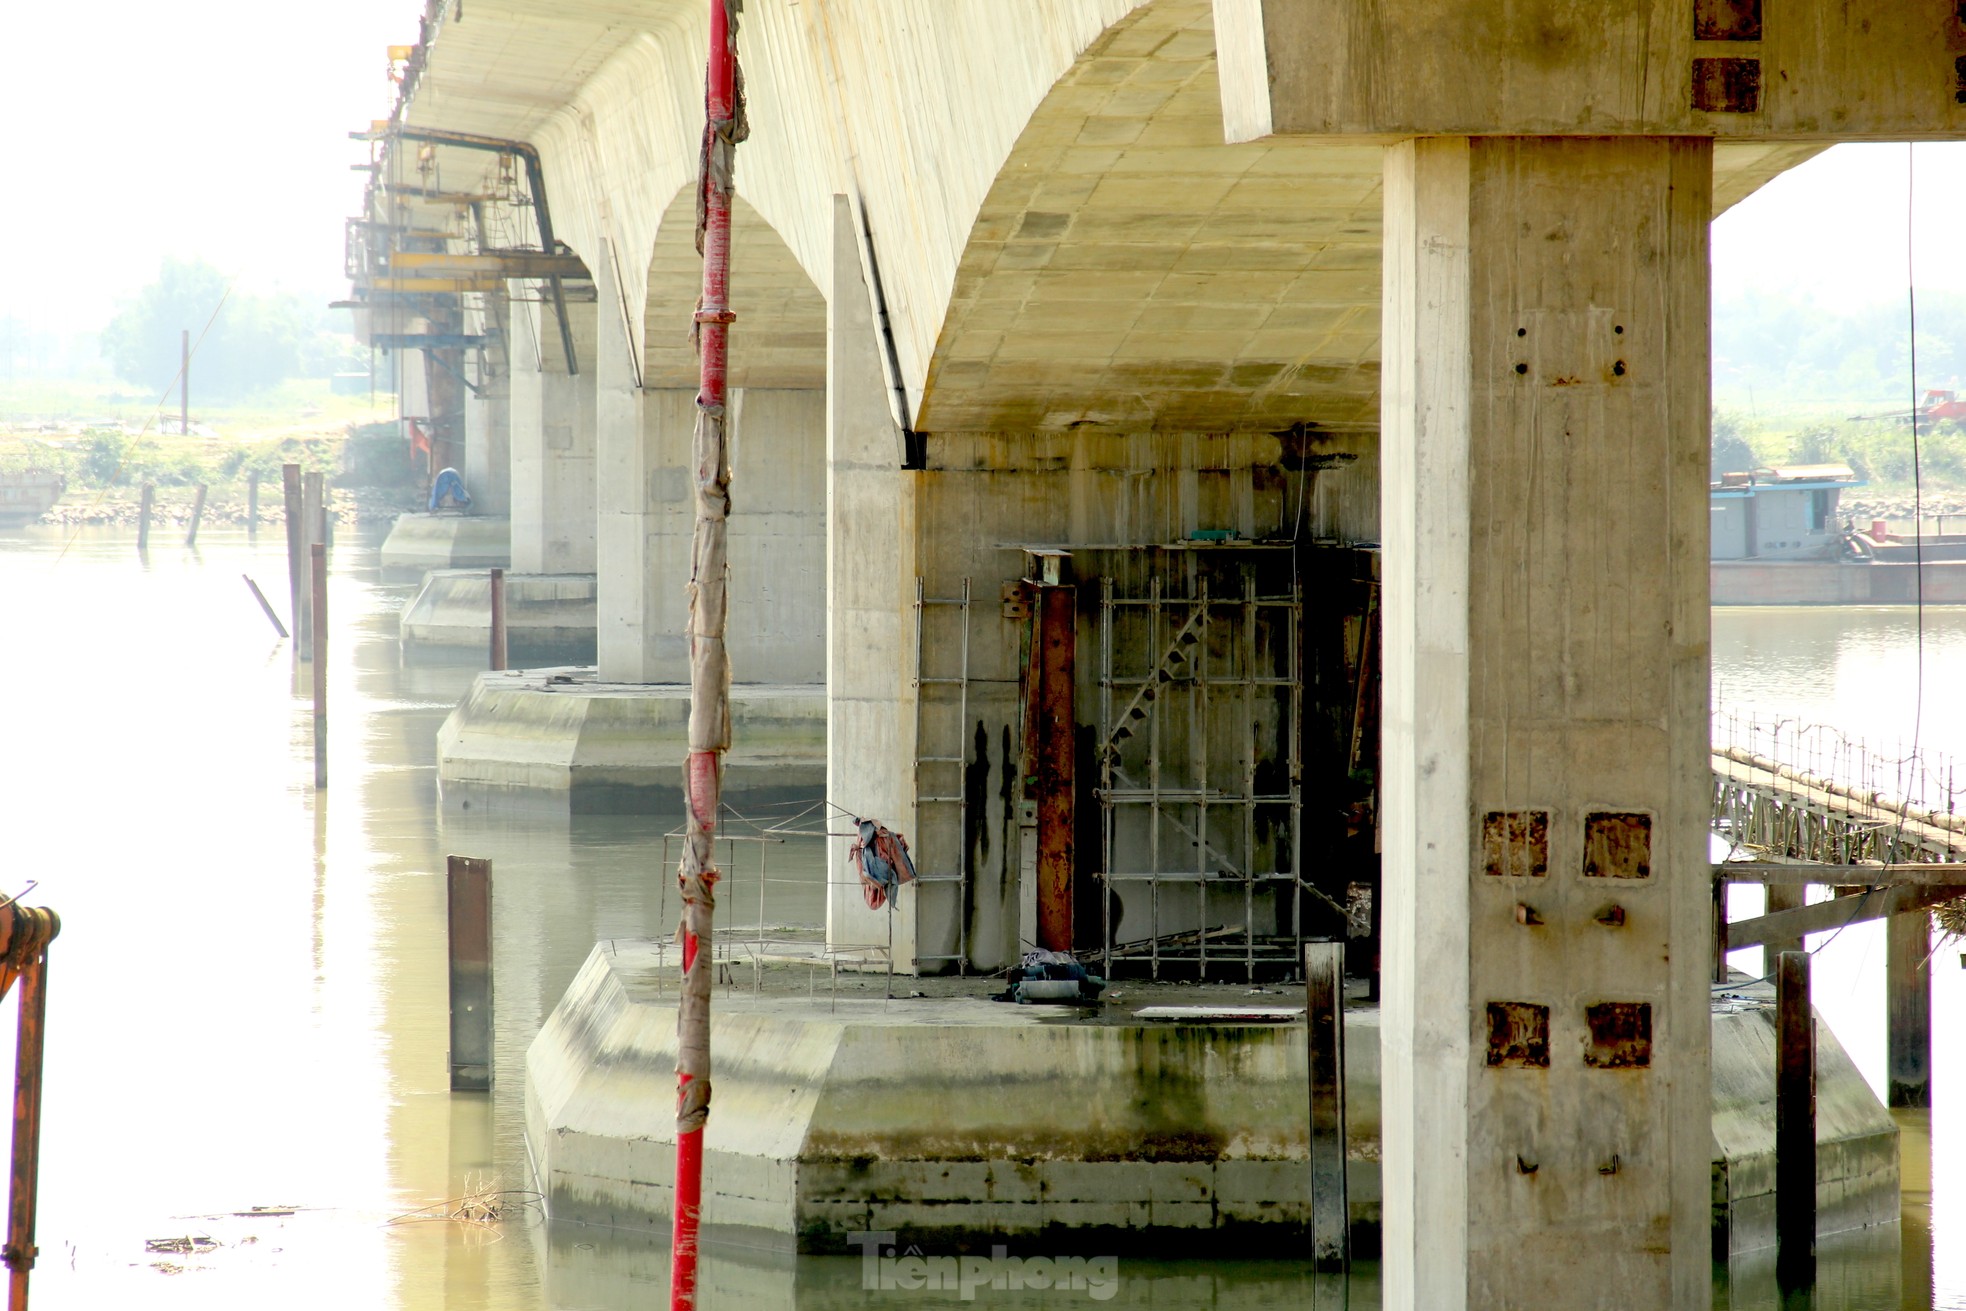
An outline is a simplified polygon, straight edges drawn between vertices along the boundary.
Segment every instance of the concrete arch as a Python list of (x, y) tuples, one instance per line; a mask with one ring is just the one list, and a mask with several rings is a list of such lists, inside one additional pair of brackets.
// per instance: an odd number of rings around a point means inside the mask
[[(732, 331), (729, 380), (734, 513), (730, 525), (731, 584), (744, 603), (731, 607), (729, 638), (734, 678), (741, 683), (820, 685), (825, 674), (826, 303), (792, 248), (749, 200), (740, 195), (733, 215), (732, 306), (739, 317)], [(604, 429), (599, 502), (602, 574), (598, 611), (600, 677), (619, 682), (676, 682), (687, 677), (682, 580), (687, 577), (694, 520), (691, 467), (700, 361), (690, 331), (701, 284), (701, 262), (694, 245), (695, 187), (675, 190), (663, 210), (645, 265), (620, 271), (612, 291), (620, 303), (602, 308), (624, 320), (622, 337), (640, 337), (638, 381), (614, 390), (627, 398)], [(635, 283), (645, 288), (639, 303), (626, 300)]]
[[(1217, 6), (1210, 0), (1156, 0), (1131, 12), (1090, 44), (1048, 91), (1009, 152), (966, 239), (926, 377), (916, 426), (924, 431), (1276, 431), (1300, 424), (1330, 434), (1375, 432), (1378, 421), (1382, 146), (1279, 135), (1229, 143), (1217, 59)], [(1748, 144), (1722, 147), (1716, 158), (1716, 208), (1730, 204), (1816, 149)]]
[[(737, 319), (731, 337), (730, 384), (733, 388), (818, 389), (826, 384), (826, 301), (791, 247), (743, 194), (738, 195), (733, 214), (731, 300)], [(694, 244), (695, 187), (684, 187), (666, 208), (647, 268), (642, 328), (643, 386), (648, 389), (697, 387), (698, 359), (690, 332), (701, 283), (701, 261)]]

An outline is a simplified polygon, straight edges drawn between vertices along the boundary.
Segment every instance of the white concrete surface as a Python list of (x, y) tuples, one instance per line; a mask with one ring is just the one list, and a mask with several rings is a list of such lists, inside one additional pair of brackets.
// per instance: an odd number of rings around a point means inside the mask
[(380, 564), (386, 569), (474, 568), (508, 567), (510, 563), (510, 523), (508, 518), (488, 514), (408, 513), (398, 517), (380, 550)]
[[(522, 808), (552, 808), (583, 813), (640, 812), (681, 813), (680, 788), (686, 751), (687, 684), (615, 684), (598, 681), (591, 668), (545, 668), (481, 674), (438, 733), (437, 774), (447, 808), (479, 796)], [(810, 801), (824, 794), (824, 691), (814, 686), (738, 685), (731, 690), (735, 742), (725, 766), (725, 795), (732, 803)]]
[[(594, 646), (595, 578), (590, 575), (535, 575), (507, 573), (504, 580), (508, 663), (518, 666), (592, 659)], [(449, 569), (429, 571), (419, 591), (406, 603), (400, 617), (400, 634), (406, 653), (413, 656), (419, 649), (470, 650), (489, 656), (491, 594), (488, 569)]]

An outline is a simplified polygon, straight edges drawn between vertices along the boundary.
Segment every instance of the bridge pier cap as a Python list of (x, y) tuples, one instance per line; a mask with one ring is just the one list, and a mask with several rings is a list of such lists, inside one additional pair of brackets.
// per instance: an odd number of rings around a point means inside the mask
[(1759, 0), (1647, 0), (1612, 11), (1555, 0), (1358, 5), (1351, 0), (1214, 0), (1225, 133), (1232, 142), (1287, 135), (1385, 144), (1381, 418), (1384, 560), (1385, 1304), (1388, 1308), (1706, 1306), (1710, 1297), (1707, 815), (1708, 653), (1709, 225), (1717, 149), (1855, 139), (1956, 139), (1966, 132), (1966, 33), (1957, 4)]
[(1966, 135), (1966, 23), (1952, 0), (1639, 0), (1616, 6), (1579, 6), (1567, 0), (1449, 0), (1361, 5), (1352, 0), (1214, 0), (1225, 126), (1231, 142), (1283, 134), (1379, 139), (1440, 135), (1701, 136), (1723, 141), (1959, 140)]

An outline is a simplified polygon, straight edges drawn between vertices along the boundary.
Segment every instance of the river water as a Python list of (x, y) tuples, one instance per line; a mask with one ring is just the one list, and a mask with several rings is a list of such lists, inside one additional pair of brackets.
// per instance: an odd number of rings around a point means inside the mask
[[(431, 1221), (449, 1199), (528, 1183), (520, 1125), (523, 1048), (597, 938), (645, 935), (673, 921), (660, 818), (439, 813), (434, 776), (435, 731), (470, 683), (473, 665), (400, 661), (395, 618), (410, 589), (380, 577), (373, 544), (344, 540), (332, 560), (329, 789), (314, 792), (307, 687), (239, 577), (249, 572), (284, 612), (283, 535), (207, 531), (195, 552), (168, 541), (140, 560), (128, 531), (35, 528), (0, 534), (0, 591), (11, 617), (0, 653), (9, 752), (0, 797), (8, 889), (35, 880), (29, 901), (58, 909), (65, 927), (53, 951), (36, 1307), (551, 1309), (641, 1311), (666, 1298), (666, 1242), (623, 1232), (546, 1224), (514, 1194), (498, 1226)], [(1716, 689), (1729, 705), (1911, 737), (1912, 616), (1899, 610), (1722, 611), (1715, 616)], [(1964, 1060), (1945, 1035), (1937, 1042), (1930, 1243), (1923, 1195), (1908, 1195), (1907, 1257), (1889, 1231), (1829, 1246), (1817, 1306), (1845, 1311), (1966, 1306)], [(447, 1092), (443, 856), (489, 856), (496, 866), (497, 1090), (490, 1098)], [(1069, 1299), (1162, 1308), (1338, 1305), (1298, 1264), (1128, 1261), (1115, 1281)], [(704, 1266), (704, 1306), (808, 1308), (959, 1300), (956, 1294), (865, 1293), (859, 1261), (722, 1248)], [(1882, 940), (1874, 927), (1849, 930), (1819, 955), (1819, 1002), (1873, 1084), (1882, 1081)], [(1966, 750), (1966, 614), (1927, 615), (1924, 740), (1933, 749)], [(809, 923), (819, 903), (820, 864), (793, 845), (774, 854), (762, 914), (741, 871), (722, 911), (728, 922)], [(1966, 977), (1950, 948), (1935, 960), (1938, 1023), (1957, 1013)], [(1054, 1306), (1064, 1294), (981, 1290), (979, 1305)], [(1773, 1305), (1758, 1273), (1742, 1275), (1733, 1306)], [(1361, 1269), (1349, 1305), (1376, 1306), (1375, 1271)], [(11, 1063), (12, 1017), (0, 1023), (0, 1061)], [(198, 1239), (192, 1251), (148, 1250), (166, 1239)], [(1923, 1120), (1906, 1119), (1907, 1142), (1923, 1142)]]

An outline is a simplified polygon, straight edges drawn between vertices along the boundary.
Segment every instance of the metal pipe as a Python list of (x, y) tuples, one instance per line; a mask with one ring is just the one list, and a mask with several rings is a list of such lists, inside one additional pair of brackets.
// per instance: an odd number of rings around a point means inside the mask
[(30, 1272), (38, 1255), (35, 1237), (45, 1041), (47, 948), (60, 929), (59, 917), (49, 910), (9, 905), (6, 911), (11, 927), (6, 963), (10, 974), (17, 974), (21, 985), (16, 1060), (16, 1076), (7, 1240), (3, 1258), (9, 1269), (9, 1311), (27, 1311)]
[[(432, 128), (393, 127), (385, 134), (399, 139), (518, 156), (524, 164), (543, 253), (550, 255), (557, 253), (558, 244), (554, 234), (544, 181), (543, 168), (537, 148), (528, 142)], [(578, 375), (577, 359), (564, 299), (563, 280), (556, 275), (548, 279), (560, 328), (569, 374)], [(350, 133), (356, 139), (373, 140), (376, 133)]]
[(705, 950), (713, 941), (716, 827), (721, 798), (721, 770), (729, 739), (728, 660), (725, 646), (727, 533), (729, 471), (726, 432), (730, 236), (735, 148), (743, 132), (736, 92), (736, 0), (709, 0), (710, 12), (699, 246), (703, 256), (702, 295), (694, 319), (700, 342), (700, 383), (694, 449), (696, 519), (689, 598), (691, 701), (686, 792), (688, 819), (680, 878), (683, 975), (678, 1014), (678, 1083), (676, 1173), (672, 1255), (671, 1311), (693, 1311), (696, 1303), (704, 1128), (709, 1114), (711, 963)]

